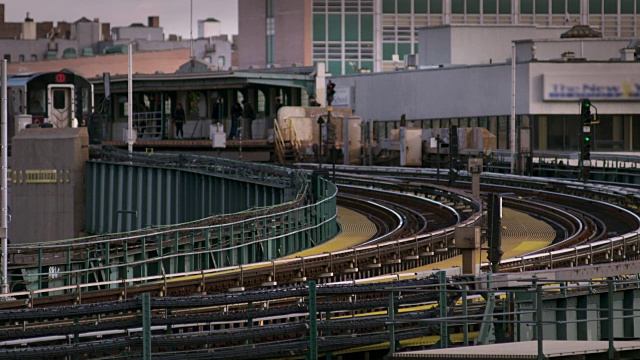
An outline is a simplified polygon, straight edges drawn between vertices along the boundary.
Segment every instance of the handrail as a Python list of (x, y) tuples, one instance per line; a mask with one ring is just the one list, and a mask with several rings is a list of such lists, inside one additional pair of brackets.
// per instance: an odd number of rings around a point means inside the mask
[(292, 145), (295, 152), (296, 161), (298, 162), (302, 160), (301, 156), (302, 150), (302, 145), (297, 133), (296, 129), (292, 120), (292, 118), (288, 118), (289, 120), (289, 124), (290, 140)]
[(278, 159), (279, 163), (283, 164), (284, 162), (284, 157), (285, 145), (283, 137), (279, 127), (277, 119), (275, 119), (274, 124), (274, 141), (276, 149), (276, 156)]

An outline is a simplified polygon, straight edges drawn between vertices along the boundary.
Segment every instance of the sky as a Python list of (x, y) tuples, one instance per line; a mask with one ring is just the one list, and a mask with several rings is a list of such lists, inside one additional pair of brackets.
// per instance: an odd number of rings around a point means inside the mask
[(0, 0), (0, 3), (5, 3), (5, 22), (22, 22), (29, 11), (31, 17), (35, 22), (50, 21), (61, 21), (74, 22), (84, 16), (89, 19), (99, 18), (102, 23), (110, 23), (111, 27), (127, 26), (133, 23), (142, 23), (147, 26), (147, 16), (158, 16), (165, 35), (176, 34), (188, 39), (190, 32), (189, 26), (191, 1), (193, 1), (193, 36), (197, 38), (197, 20), (213, 17), (221, 21), (222, 34), (238, 34), (238, 5), (237, 0)]

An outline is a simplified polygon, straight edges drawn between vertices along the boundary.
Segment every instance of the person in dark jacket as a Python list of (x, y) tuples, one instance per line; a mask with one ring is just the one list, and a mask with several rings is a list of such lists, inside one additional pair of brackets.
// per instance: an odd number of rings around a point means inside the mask
[[(243, 133), (246, 134), (246, 139), (252, 139), (252, 123), (256, 118), (255, 110), (249, 102), (246, 99), (242, 101), (243, 107), (244, 105), (243, 116), (245, 124), (243, 127)], [(244, 129), (246, 125), (246, 132)]]
[(314, 96), (310, 96), (309, 99), (309, 106), (312, 107), (317, 107), (321, 106), (316, 100)]
[(186, 121), (186, 118), (184, 110), (181, 104), (177, 103), (173, 118), (173, 123), (175, 124), (176, 130), (176, 138), (178, 139), (182, 139), (184, 135), (183, 132), (183, 126)]
[(231, 110), (231, 127), (230, 132), (227, 139), (230, 140), (236, 137), (238, 128), (238, 123), (241, 119), (243, 114), (243, 110), (240, 104), (236, 102), (233, 106)]

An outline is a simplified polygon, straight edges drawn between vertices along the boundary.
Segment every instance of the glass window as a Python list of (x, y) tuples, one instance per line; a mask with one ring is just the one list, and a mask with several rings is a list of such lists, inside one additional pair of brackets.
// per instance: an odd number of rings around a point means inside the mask
[(64, 90), (53, 90), (53, 108), (59, 110), (65, 109), (66, 105), (66, 101), (65, 96), (66, 91)]
[(452, 13), (455, 14), (464, 14), (464, 0), (452, 0)]
[(342, 41), (341, 34), (342, 36), (342, 30), (341, 28), (342, 24), (341, 19), (341, 15), (335, 14), (337, 15), (331, 14), (328, 17), (328, 31), (329, 29), (328, 40), (331, 41)]
[(383, 13), (395, 13), (395, 0), (383, 0)]
[(618, 11), (617, 5), (617, 1), (607, 0), (609, 1), (604, 1), (604, 14), (617, 14), (617, 9)]
[(480, 14), (480, 0), (467, 0), (467, 14)]
[(358, 41), (358, 15), (349, 14), (345, 16), (345, 41)]
[(520, 7), (521, 14), (533, 14), (533, 0), (521, 0)]
[(345, 74), (353, 74), (357, 72), (357, 61), (346, 61), (344, 64)]
[(373, 15), (361, 15), (361, 19), (360, 17), (361, 25), (360, 23), (361, 29), (361, 41), (373, 41)]
[(414, 0), (414, 13), (419, 13), (424, 14), (428, 13), (428, 0)]
[(326, 30), (325, 15), (323, 14), (314, 14), (313, 17), (313, 40), (316, 41), (325, 41), (326, 39)]
[(496, 14), (497, 10), (496, 5), (496, 0), (483, 0), (483, 13), (486, 14)]
[(407, 55), (412, 53), (411, 51), (412, 47), (411, 44), (405, 43), (400, 43), (397, 45), (398, 49), (398, 53), (400, 62), (403, 62), (404, 60), (404, 55)]
[(620, 10), (621, 14), (634, 14), (634, 1), (632, 0), (621, 0), (620, 3)]
[(362, 61), (361, 64), (361, 69), (366, 70), (364, 69), (368, 70), (373, 71), (373, 62), (371, 61)]
[(443, 13), (443, 9), (442, 0), (430, 0), (430, 9), (429, 9), (431, 14), (441, 14)]
[(338, 75), (342, 74), (342, 63), (339, 61), (329, 61), (328, 70), (332, 75)]
[(535, 0), (535, 10), (536, 14), (548, 14), (549, 12), (549, 7), (548, 0)]
[(499, 0), (499, 14), (511, 14), (511, 0)]
[(392, 60), (392, 56), (396, 53), (395, 50), (395, 44), (393, 43), (383, 43), (383, 60)]
[(602, 12), (602, 5), (601, 0), (589, 0), (589, 14), (601, 14)]
[(396, 0), (398, 1), (397, 5), (398, 11), (398, 13), (404, 13), (406, 14), (411, 13), (411, 4), (412, 0)]
[(46, 99), (45, 97), (46, 93), (44, 89), (34, 89), (29, 92), (28, 107), (28, 114), (41, 114), (46, 113), (45, 107), (46, 103)]
[(571, 14), (580, 14), (580, 5), (581, 1), (579, 0), (569, 0), (567, 1), (568, 13)]
[(555, 14), (564, 14), (566, 13), (565, 4), (565, 0), (552, 0), (552, 13)]
[(90, 110), (90, 106), (89, 89), (85, 87), (83, 88), (82, 89), (82, 114), (84, 115), (89, 114)]

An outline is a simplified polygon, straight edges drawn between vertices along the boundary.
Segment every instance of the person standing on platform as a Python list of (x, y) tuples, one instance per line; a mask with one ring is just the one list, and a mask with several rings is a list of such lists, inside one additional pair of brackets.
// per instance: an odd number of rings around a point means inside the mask
[(185, 112), (180, 103), (177, 103), (173, 118), (173, 122), (176, 128), (176, 138), (178, 139), (182, 139), (184, 135), (183, 132), (183, 126), (186, 121)]
[(320, 105), (316, 100), (314, 96), (310, 96), (309, 99), (309, 106), (312, 107), (319, 107)]
[(243, 114), (243, 109), (240, 104), (236, 102), (233, 106), (231, 110), (231, 127), (229, 135), (227, 139), (231, 140), (235, 137), (236, 137), (238, 129), (238, 123), (241, 119)]
[(276, 117), (279, 110), (283, 105), (281, 102), (279, 97), (276, 97), (275, 102), (275, 113)]
[(252, 139), (252, 123), (254, 119), (255, 121), (256, 116), (254, 108), (249, 103), (246, 99), (242, 101), (243, 107), (244, 105), (243, 116), (245, 123), (246, 124), (242, 127), (244, 128), (246, 125), (246, 131), (243, 129), (243, 133), (247, 135), (245, 139)]

